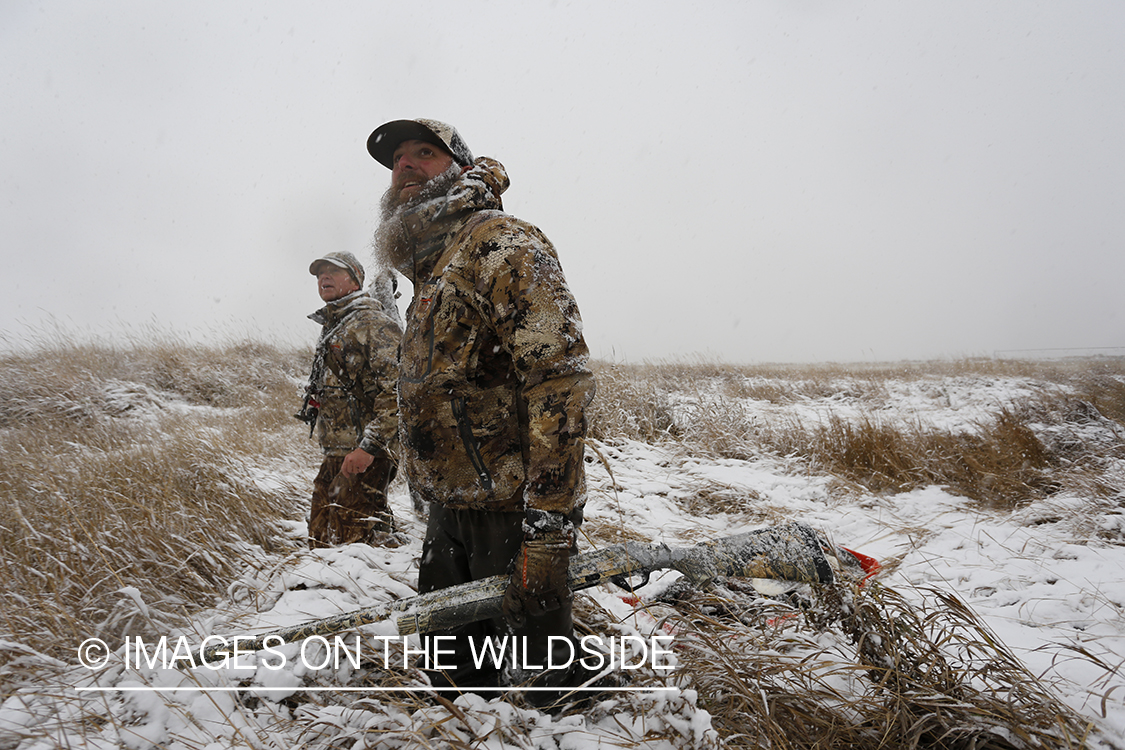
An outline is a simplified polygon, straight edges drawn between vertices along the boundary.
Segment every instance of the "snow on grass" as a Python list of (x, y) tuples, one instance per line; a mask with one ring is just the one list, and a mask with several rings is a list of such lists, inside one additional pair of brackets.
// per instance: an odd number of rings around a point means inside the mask
[[(702, 620), (693, 625), (669, 594), (680, 574), (664, 571), (633, 596), (609, 586), (577, 594), (576, 613), (593, 628), (619, 635), (672, 634), (678, 642), (677, 671), (669, 676), (639, 669), (629, 691), (609, 693), (582, 711), (558, 716), (535, 710), (515, 696), (489, 700), (469, 693), (447, 702), (426, 695), (411, 662), (309, 667), (295, 643), (279, 648), (276, 656), (247, 656), (222, 668), (172, 669), (125, 663), (126, 650), (118, 649), (101, 671), (39, 662), (52, 681), (8, 691), (0, 710), (0, 747), (33, 750), (63, 746), (191, 749), (208, 747), (447, 747), (575, 749), (597, 747), (691, 748), (721, 746), (718, 710), (733, 692), (699, 693), (691, 659), (718, 646), (751, 650), (777, 673), (730, 676), (766, 686), (773, 677), (790, 671), (816, 688), (819, 702), (844, 712), (872, 698), (872, 686), (856, 666), (857, 648), (840, 632), (814, 627), (813, 620), (780, 600), (746, 600), (737, 605), (703, 597), (699, 612), (721, 619), (722, 644), (713, 644)], [(922, 609), (934, 607), (934, 591), (961, 601), (1042, 686), (1098, 729), (1089, 746), (1125, 747), (1125, 688), (1120, 668), (1125, 660), (1125, 553), (1120, 495), (1097, 498), (1066, 491), (1010, 509), (990, 509), (936, 486), (878, 495), (808, 470), (800, 460), (765, 453), (741, 458), (702, 456), (672, 446), (617, 440), (590, 443), (584, 550), (635, 538), (683, 546), (787, 520), (802, 520), (840, 544), (878, 558), (886, 564), (877, 581)], [(423, 528), (400, 481), (390, 499), (405, 542), (394, 549), (352, 545), (318, 552), (301, 549), (264, 557), (229, 588), (227, 599), (169, 637), (261, 633), (413, 595)], [(1027, 378), (955, 377), (883, 381), (877, 389), (862, 381), (818, 384), (830, 394), (781, 402), (742, 398), (754, 420), (860, 418), (871, 413), (869, 398), (877, 390), (880, 418), (952, 431), (972, 429), (977, 422), (1050, 386)], [(260, 465), (245, 472), (258, 488), (291, 487), (308, 473), (290, 465), (265, 470)], [(389, 631), (387, 623), (360, 628), (365, 648), (374, 648)], [(117, 388), (115, 405), (146, 403), (147, 392)], [(1088, 426), (1083, 440), (1096, 446), (1117, 428)], [(1106, 476), (1122, 488), (1120, 460), (1105, 456)], [(698, 407), (707, 397), (680, 395), (680, 408)], [(301, 520), (293, 519), (289, 533), (302, 534)], [(1057, 424), (1038, 426), (1047, 438)], [(281, 656), (285, 667), (269, 666)]]

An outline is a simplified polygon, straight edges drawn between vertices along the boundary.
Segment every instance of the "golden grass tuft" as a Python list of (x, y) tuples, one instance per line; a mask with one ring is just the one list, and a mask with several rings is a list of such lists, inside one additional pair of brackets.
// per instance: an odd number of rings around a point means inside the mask
[(902, 492), (930, 485), (944, 486), (950, 491), (995, 507), (1007, 507), (1042, 495), (1052, 486), (1045, 470), (1050, 464), (1047, 451), (1026, 423), (1008, 410), (1002, 410), (975, 432), (946, 432), (918, 426), (904, 427), (883, 423), (868, 415), (852, 422), (833, 415), (826, 423), (808, 430), (797, 424), (772, 429), (765, 443), (778, 452), (806, 457), (812, 466), (858, 484), (873, 492)]

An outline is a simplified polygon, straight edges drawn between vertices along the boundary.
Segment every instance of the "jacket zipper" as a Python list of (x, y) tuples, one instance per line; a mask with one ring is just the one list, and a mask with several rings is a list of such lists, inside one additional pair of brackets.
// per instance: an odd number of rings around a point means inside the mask
[(493, 487), (493, 480), (479, 451), (479, 447), (467, 417), (466, 404), (466, 398), (456, 398), (450, 403), (457, 423), (461, 439), (471, 464), (476, 472), (483, 488), (487, 491), (491, 491)]

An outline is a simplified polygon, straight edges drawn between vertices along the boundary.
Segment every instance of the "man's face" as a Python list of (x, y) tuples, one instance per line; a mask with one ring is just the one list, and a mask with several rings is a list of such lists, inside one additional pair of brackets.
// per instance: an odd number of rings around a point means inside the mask
[(453, 163), (452, 157), (440, 147), (421, 140), (409, 140), (401, 143), (395, 151), (392, 158), (393, 164), (391, 186), (394, 204), (400, 204), (416, 196), (426, 183), (446, 171)]
[(317, 281), (318, 293), (324, 302), (334, 301), (360, 289), (348, 270), (323, 261), (317, 268)]

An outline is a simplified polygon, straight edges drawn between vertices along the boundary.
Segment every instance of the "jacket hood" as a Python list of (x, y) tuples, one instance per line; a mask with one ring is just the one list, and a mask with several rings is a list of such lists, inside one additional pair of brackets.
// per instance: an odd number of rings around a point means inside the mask
[(444, 196), (436, 197), (401, 215), (401, 232), (414, 249), (412, 256), (406, 259), (397, 270), (412, 280), (428, 275), (441, 252), (445, 247), (447, 238), (458, 230), (463, 222), (471, 213), (482, 210), (503, 210), (501, 195), (511, 184), (503, 164), (488, 157), (477, 157), (470, 169), (463, 173)]

